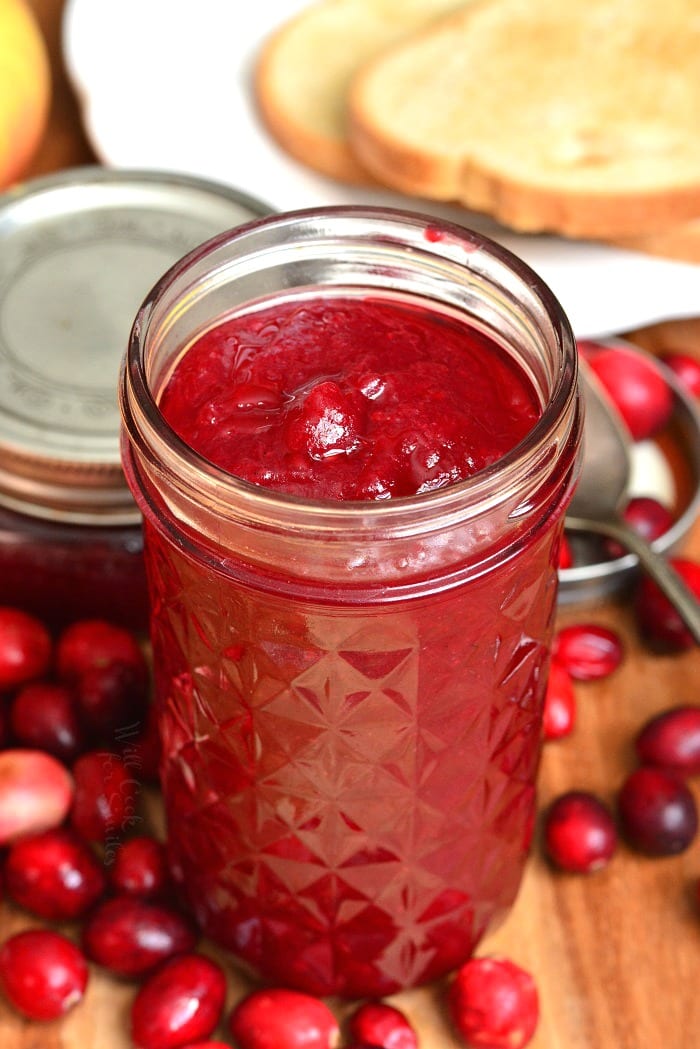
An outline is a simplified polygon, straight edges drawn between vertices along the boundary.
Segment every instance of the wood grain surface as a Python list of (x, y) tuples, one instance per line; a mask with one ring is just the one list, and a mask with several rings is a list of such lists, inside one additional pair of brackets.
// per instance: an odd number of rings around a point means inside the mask
[[(654, 860), (640, 857), (622, 846), (608, 869), (589, 877), (556, 875), (543, 861), (536, 843), (517, 903), (507, 921), (482, 944), (479, 953), (504, 953), (533, 972), (541, 994), (541, 1018), (531, 1049), (700, 1049), (700, 995), (696, 986), (700, 969), (700, 908), (696, 889), (700, 872), (700, 839), (681, 857)], [(627, 652), (623, 666), (605, 682), (577, 686), (578, 726), (569, 739), (545, 745), (539, 793), (542, 807), (558, 793), (573, 788), (591, 789), (612, 802), (624, 775), (633, 767), (632, 736), (646, 717), (672, 704), (699, 702), (700, 650), (669, 658), (651, 654), (640, 644), (629, 609), (623, 604), (567, 611), (560, 623), (588, 620), (610, 625), (622, 632)], [(127, 1013), (135, 989), (93, 969), (86, 1000), (61, 1023), (39, 1025), (25, 1022), (0, 1002), (0, 1049), (128, 1049)], [(78, 112), (61, 67), (59, 35), (62, 0), (30, 0), (50, 45), (54, 71), (54, 95), (50, 126), (30, 173), (41, 173), (95, 160), (80, 128)], [(442, 1003), (443, 985), (399, 995), (393, 1000), (409, 1014), (419, 1032), (421, 1049), (455, 1049), (459, 1044), (448, 1028)], [(0, 934), (4, 936), (34, 922), (5, 902), (0, 907)], [(676, 340), (674, 326), (660, 325), (641, 334), (640, 339), (648, 348), (665, 348)], [(684, 349), (699, 353), (700, 324), (684, 322), (681, 331)], [(233, 1003), (249, 986), (226, 958)], [(145, 822), (159, 823), (158, 798), (144, 795)], [(700, 524), (695, 527), (684, 552), (700, 560)]]

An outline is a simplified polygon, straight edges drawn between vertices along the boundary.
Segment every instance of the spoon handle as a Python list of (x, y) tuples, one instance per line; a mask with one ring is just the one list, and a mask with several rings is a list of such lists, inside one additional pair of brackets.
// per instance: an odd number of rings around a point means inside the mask
[(596, 520), (566, 515), (566, 528), (577, 532), (591, 532), (604, 535), (615, 540), (637, 556), (639, 562), (656, 583), (675, 608), (697, 644), (700, 644), (700, 603), (685, 582), (662, 555), (656, 553), (647, 542), (623, 522), (610, 520)]

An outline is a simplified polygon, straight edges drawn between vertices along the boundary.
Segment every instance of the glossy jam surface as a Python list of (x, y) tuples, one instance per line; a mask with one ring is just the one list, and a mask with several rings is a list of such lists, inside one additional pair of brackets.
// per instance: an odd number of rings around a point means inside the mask
[[(516, 895), (532, 832), (544, 680), (556, 588), (556, 548), (561, 529), (561, 495), (555, 494), (538, 526), (481, 519), (508, 552), (456, 583), (436, 579), (432, 588), (393, 578), (359, 591), (348, 582), (315, 577), (313, 586), (243, 563), (235, 552), (218, 560), (198, 548), (196, 535), (182, 544), (157, 514), (146, 515), (146, 549), (152, 600), (152, 632), (164, 752), (162, 775), (174, 869), (205, 931), (270, 981), (323, 995), (376, 996), (441, 977), (467, 959), (486, 929), (502, 917)], [(372, 303), (324, 302), (249, 318), (244, 332), (230, 322), (212, 330), (180, 360), (161, 407), (184, 438), (211, 459), (251, 481), (302, 494), (376, 498), (428, 491), (495, 461), (526, 433), (538, 412), (527, 380), (497, 347), (475, 333), (424, 313)]]
[(347, 500), (381, 499), (425, 493), (466, 478), (502, 457), (531, 429), (539, 413), (534, 392), (508, 354), (476, 330), (427, 310), (378, 299), (352, 300), (340, 298), (302, 304), (291, 302), (235, 318), (203, 335), (180, 362), (159, 404), (165, 417), (189, 445), (222, 468), (253, 483), (301, 496)]

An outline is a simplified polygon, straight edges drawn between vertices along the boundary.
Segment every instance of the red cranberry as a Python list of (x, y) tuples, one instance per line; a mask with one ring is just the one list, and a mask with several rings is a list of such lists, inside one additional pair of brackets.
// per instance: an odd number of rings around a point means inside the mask
[(562, 534), (559, 547), (558, 556), (558, 568), (561, 570), (571, 568), (573, 565), (573, 556), (571, 546), (565, 534)]
[[(634, 607), (637, 620), (641, 633), (652, 644), (671, 651), (679, 651), (692, 648), (694, 644), (693, 638), (677, 611), (651, 578), (645, 575), (640, 581), (636, 593)], [(678, 573), (696, 597), (700, 600), (700, 563), (680, 558), (670, 558), (669, 563)]]
[(100, 738), (111, 739), (128, 729), (142, 718), (146, 700), (146, 684), (139, 668), (122, 661), (117, 661), (104, 666), (100, 665), (89, 668), (75, 682), (77, 701), (85, 724)]
[(634, 440), (639, 441), (652, 437), (670, 418), (673, 407), (672, 393), (660, 369), (649, 359), (634, 350), (617, 347), (606, 347), (589, 357), (589, 365), (619, 411)]
[(681, 352), (667, 352), (660, 358), (663, 362), (674, 374), (681, 384), (691, 396), (700, 397), (700, 359)]
[[(674, 525), (674, 517), (668, 509), (655, 499), (650, 497), (634, 497), (627, 504), (622, 514), (623, 518), (631, 528), (650, 543), (662, 536)], [(623, 556), (627, 552), (624, 547), (612, 540), (606, 540), (606, 549), (610, 557), (615, 558)]]
[(88, 958), (120, 976), (131, 978), (142, 976), (152, 971), (161, 962), (178, 954), (192, 951), (198, 938), (189, 923), (180, 915), (169, 908), (132, 897), (120, 896), (103, 902), (88, 917), (83, 928), (83, 948)]
[(93, 669), (109, 667), (116, 662), (131, 666), (144, 685), (148, 679), (148, 669), (144, 654), (134, 634), (124, 628), (102, 619), (85, 619), (71, 624), (59, 636), (56, 647), (56, 659), (59, 676), (65, 681), (74, 682)]
[(65, 818), (70, 808), (74, 793), (73, 781), (65, 768), (58, 760), (42, 751), (26, 749), (10, 749), (0, 753), (0, 845), (6, 844), (24, 835), (33, 834), (60, 825)]
[(367, 1002), (358, 1008), (350, 1018), (349, 1027), (351, 1035), (359, 1041), (384, 1049), (417, 1049), (418, 1043), (416, 1034), (405, 1015), (400, 1010), (381, 1002)]
[(8, 892), (18, 904), (39, 917), (57, 921), (77, 919), (86, 913), (103, 894), (106, 881), (102, 867), (89, 847), (69, 829), (59, 828), (17, 841), (11, 848), (6, 860), (5, 875)]
[(63, 684), (46, 681), (35, 681), (26, 685), (17, 692), (11, 707), (11, 724), (14, 735), (22, 745), (44, 750), (65, 762), (73, 761), (85, 747), (85, 739), (78, 715), (73, 691)]
[(128, 895), (146, 898), (156, 896), (163, 892), (168, 882), (168, 870), (165, 846), (152, 837), (140, 836), (125, 841), (117, 850), (111, 870), (111, 883), (116, 891)]
[(539, 1004), (537, 991), (531, 975), (508, 959), (494, 957), (472, 958), (458, 970), (449, 990), (448, 1002), (452, 1023), (468, 1045), (482, 1049), (523, 1049), (531, 1039), (535, 1031), (539, 1015)]
[(570, 675), (566, 669), (553, 661), (550, 668), (544, 703), (543, 718), (543, 732), (545, 740), (552, 740), (562, 738), (570, 734), (575, 726), (576, 714), (576, 700), (573, 683)]
[(61, 1017), (82, 999), (88, 980), (88, 969), (84, 957), (77, 947), (63, 935), (47, 930), (28, 930), (9, 937), (0, 950), (0, 982), (9, 1001), (16, 1009), (31, 1020), (48, 1021)]
[(37, 618), (12, 607), (0, 606), (0, 691), (13, 689), (29, 681), (44, 675), (48, 669), (52, 658), (53, 644), (48, 630)]
[(131, 1018), (131, 1038), (137, 1049), (177, 1049), (194, 1041), (207, 1039), (218, 1025), (225, 1001), (226, 983), (223, 971), (216, 963), (201, 955), (191, 953), (178, 956), (166, 962), (142, 985), (132, 1005)]
[(697, 831), (698, 819), (696, 806), (692, 793), (681, 779), (666, 770), (652, 767), (641, 767), (629, 775), (621, 788), (618, 799), (619, 816), (625, 836), (631, 845), (643, 852), (657, 856), (671, 855), (684, 851), (691, 843)]
[(89, 841), (109, 844), (118, 835), (133, 827), (137, 820), (137, 804), (138, 784), (121, 758), (110, 751), (91, 751), (78, 758), (73, 767), (75, 794), (70, 816), (74, 827), (82, 837)]
[(619, 635), (611, 629), (592, 623), (565, 626), (555, 635), (552, 654), (554, 661), (564, 667), (573, 679), (580, 681), (599, 680), (611, 674), (620, 665), (623, 655), (623, 647)]
[(646, 722), (636, 737), (635, 744), (640, 761), (645, 765), (653, 765), (667, 768), (683, 776), (692, 776), (700, 773), (700, 707), (688, 705), (667, 709)]
[(239, 1049), (333, 1049), (339, 1038), (339, 1026), (332, 1012), (320, 999), (301, 992), (280, 989), (254, 991), (237, 1004), (230, 1017), (230, 1030)]
[(562, 870), (578, 873), (590, 873), (606, 866), (614, 854), (617, 844), (617, 835), (613, 816), (605, 805), (594, 795), (581, 791), (572, 791), (558, 797), (547, 810), (544, 821), (544, 848), (551, 861)]

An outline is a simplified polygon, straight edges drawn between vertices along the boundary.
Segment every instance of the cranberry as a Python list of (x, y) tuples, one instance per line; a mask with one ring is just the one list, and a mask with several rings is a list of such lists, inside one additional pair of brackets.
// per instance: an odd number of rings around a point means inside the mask
[(45, 626), (36, 618), (18, 609), (6, 606), (0, 606), (0, 691), (13, 689), (29, 681), (45, 674), (51, 662), (53, 647), (51, 636)]
[(319, 460), (343, 452), (350, 452), (359, 445), (360, 415), (352, 394), (343, 391), (335, 382), (328, 380), (316, 384), (308, 391), (300, 409), (290, 412), (285, 431), (290, 449), (307, 453), (311, 459)]
[(154, 838), (146, 836), (140, 836), (125, 841), (117, 850), (111, 870), (111, 883), (116, 891), (129, 895), (146, 898), (156, 896), (163, 892), (168, 882), (168, 872), (165, 846)]
[(700, 359), (684, 353), (676, 352), (667, 352), (660, 358), (663, 362), (674, 374), (681, 384), (691, 396), (700, 397)]
[(543, 718), (543, 733), (546, 740), (558, 739), (564, 737), (572, 732), (575, 724), (576, 716), (576, 700), (573, 683), (570, 675), (565, 668), (552, 661), (550, 668), (544, 703)]
[[(636, 617), (641, 633), (651, 643), (667, 650), (678, 651), (692, 648), (694, 644), (693, 637), (683, 622), (679, 614), (651, 577), (643, 576), (638, 586), (634, 604)], [(676, 571), (700, 601), (700, 563), (680, 558), (670, 558), (669, 563)]]
[(78, 620), (66, 628), (58, 638), (56, 649), (56, 659), (58, 674), (64, 681), (75, 682), (92, 669), (108, 667), (116, 662), (131, 666), (144, 685), (148, 680), (148, 669), (144, 654), (134, 634), (122, 627), (101, 619)]
[(21, 744), (46, 751), (65, 762), (73, 761), (85, 747), (85, 739), (78, 715), (73, 691), (63, 684), (46, 681), (36, 681), (23, 686), (17, 693), (11, 706), (11, 725), (14, 735)]
[(562, 534), (558, 552), (558, 567), (560, 570), (572, 568), (574, 561), (571, 546), (566, 536)]
[(590, 873), (606, 866), (614, 854), (617, 844), (617, 836), (614, 819), (607, 807), (595, 795), (582, 791), (572, 791), (558, 797), (547, 810), (544, 820), (544, 848), (551, 861), (562, 870), (578, 873)]
[(116, 836), (133, 826), (137, 820), (137, 800), (138, 784), (121, 758), (110, 751), (91, 751), (78, 758), (73, 767), (75, 794), (70, 816), (74, 827), (82, 837), (89, 841), (106, 844)]
[(351, 1035), (359, 1041), (384, 1049), (417, 1049), (418, 1043), (416, 1034), (405, 1015), (400, 1010), (381, 1002), (367, 1002), (358, 1008), (350, 1018), (349, 1027)]
[(226, 983), (224, 974), (219, 965), (202, 955), (190, 953), (173, 958), (166, 962), (142, 985), (133, 1003), (131, 1013), (131, 1037), (137, 1049), (177, 1049), (192, 1042), (209, 1038), (219, 1022), (225, 1001)]
[(132, 897), (119, 896), (101, 903), (88, 917), (83, 928), (83, 948), (88, 958), (120, 976), (131, 978), (142, 976), (151, 971), (162, 961), (193, 949), (197, 939), (195, 932), (184, 918), (172, 909)]
[(50, 920), (71, 920), (81, 917), (103, 894), (106, 881), (102, 867), (89, 847), (69, 829), (58, 828), (20, 840), (11, 847), (6, 861), (5, 872), (7, 888), (15, 902), (37, 916)]
[(60, 825), (70, 809), (74, 791), (72, 778), (62, 764), (53, 757), (41, 751), (28, 749), (10, 749), (0, 753), (0, 845), (6, 844), (21, 836), (36, 833)]
[(495, 957), (472, 958), (458, 970), (449, 990), (448, 1005), (453, 1024), (469, 1046), (480, 1049), (521, 1049), (528, 1044), (535, 1031), (539, 1015), (539, 1004), (537, 991), (531, 975), (508, 959)]
[(47, 1021), (61, 1017), (82, 999), (88, 980), (88, 968), (82, 953), (71, 941), (61, 934), (47, 930), (28, 930), (9, 937), (0, 950), (0, 982), (8, 999), (15, 1008), (31, 1020)]
[(657, 856), (671, 855), (684, 851), (691, 843), (697, 831), (698, 819), (696, 805), (692, 794), (684, 782), (671, 772), (653, 767), (641, 767), (630, 774), (621, 788), (618, 799), (619, 815), (623, 831), (629, 843), (644, 853)]
[(89, 668), (78, 677), (75, 683), (77, 700), (84, 722), (93, 733), (102, 739), (112, 738), (142, 718), (146, 700), (146, 683), (140, 668), (123, 661), (116, 661), (105, 665), (99, 665)]
[(611, 629), (592, 623), (565, 626), (555, 635), (552, 654), (554, 661), (564, 667), (575, 680), (584, 681), (599, 680), (611, 674), (620, 665), (623, 655), (623, 647), (619, 635)]
[(256, 990), (238, 1003), (230, 1017), (230, 1030), (239, 1049), (333, 1049), (339, 1038), (339, 1027), (334, 1015), (320, 999), (301, 992), (282, 989)]
[[(627, 504), (622, 514), (623, 519), (637, 533), (650, 543), (662, 536), (671, 528), (674, 522), (674, 518), (670, 511), (657, 500), (650, 497), (633, 497)], [(623, 556), (627, 551), (623, 546), (612, 540), (606, 540), (606, 549), (610, 557), (615, 558)]]
[(660, 369), (650, 360), (634, 350), (617, 347), (605, 347), (589, 357), (589, 365), (619, 411), (634, 440), (639, 441), (649, 438), (660, 429), (670, 418), (673, 407), (672, 393)]
[(700, 773), (700, 706), (687, 705), (667, 709), (646, 722), (636, 737), (635, 744), (640, 761), (644, 764), (664, 767), (674, 771), (683, 776), (691, 776)]

